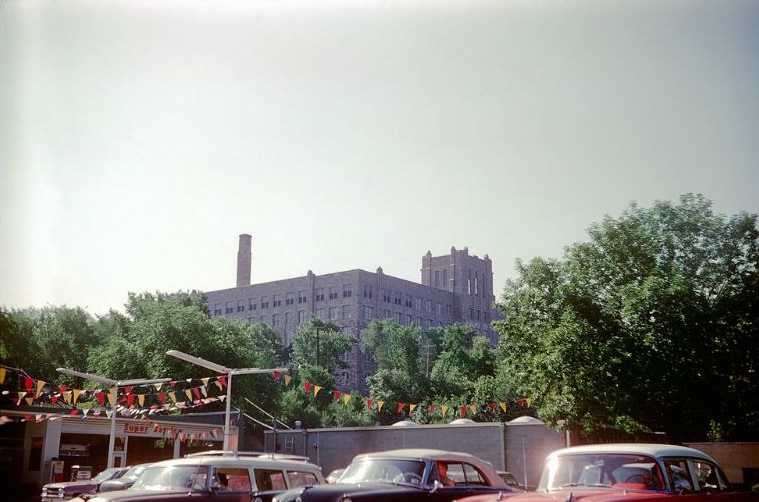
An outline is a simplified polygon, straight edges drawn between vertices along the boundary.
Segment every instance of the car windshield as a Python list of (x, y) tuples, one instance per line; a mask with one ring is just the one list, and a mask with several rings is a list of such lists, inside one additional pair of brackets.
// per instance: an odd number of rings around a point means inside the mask
[(97, 483), (102, 483), (102, 482), (113, 478), (116, 473), (121, 469), (118, 468), (108, 468), (101, 472), (91, 480)]
[(168, 466), (155, 466), (146, 468), (139, 477), (131, 489), (134, 490), (156, 490), (160, 491), (183, 490), (205, 490), (207, 487), (207, 474), (208, 470), (206, 466), (186, 465), (177, 466), (170, 465)]
[(362, 459), (351, 463), (346, 469), (340, 478), (339, 483), (380, 482), (421, 484), (425, 466), (424, 462), (418, 460), (398, 459)]
[(537, 490), (553, 490), (572, 487), (620, 488), (640, 490), (662, 490), (664, 486), (664, 478), (657, 462), (651, 458), (643, 455), (613, 454), (575, 454), (552, 457), (545, 467)]

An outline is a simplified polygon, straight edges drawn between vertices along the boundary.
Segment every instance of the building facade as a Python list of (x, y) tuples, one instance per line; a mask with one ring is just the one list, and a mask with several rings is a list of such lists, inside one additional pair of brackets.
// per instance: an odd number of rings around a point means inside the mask
[[(452, 247), (449, 255), (433, 257), (430, 251), (422, 257), (421, 284), (384, 274), (380, 266), (374, 273), (358, 269), (321, 275), (309, 271), (305, 276), (251, 285), (252, 237), (243, 233), (240, 237), (237, 260), (237, 287), (205, 293), (207, 307), (213, 317), (235, 318), (248, 323), (266, 323), (278, 332), (285, 347), (291, 347), (297, 329), (313, 316), (333, 323), (359, 340), (363, 329), (374, 319), (390, 319), (401, 325), (414, 325), (426, 329), (457, 323), (470, 323), (493, 343), (497, 343), (497, 335), (490, 325), (495, 315), (492, 270), (492, 263), (487, 255), (483, 258), (468, 254), (468, 249), (458, 250)], [(361, 353), (358, 343), (345, 358), (351, 367), (335, 376), (338, 386), (345, 390), (366, 390), (365, 378), (374, 372), (373, 360)]]

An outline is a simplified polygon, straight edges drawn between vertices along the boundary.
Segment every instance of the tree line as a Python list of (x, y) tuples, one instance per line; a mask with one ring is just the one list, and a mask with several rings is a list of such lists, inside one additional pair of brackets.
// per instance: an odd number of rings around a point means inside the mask
[[(571, 423), (589, 433), (608, 426), (627, 431), (662, 431), (675, 441), (759, 440), (759, 234), (756, 215), (744, 212), (728, 217), (715, 213), (708, 198), (688, 193), (676, 203), (660, 201), (645, 209), (633, 203), (617, 218), (608, 216), (588, 229), (589, 240), (568, 245), (560, 259), (535, 258), (517, 262), (515, 277), (508, 280), (496, 305), (502, 316), (493, 326), (500, 335), (499, 346), (493, 346), (470, 325), (459, 324), (425, 330), (384, 320), (372, 320), (357, 340), (332, 323), (313, 318), (297, 329), (291, 351), (285, 350), (276, 331), (268, 326), (210, 317), (200, 291), (130, 294), (124, 312), (114, 310), (96, 319), (80, 307), (53, 306), (0, 311), (0, 356), (4, 365), (20, 368), (45, 381), (86, 387), (90, 384), (55, 372), (58, 366), (117, 379), (148, 378), (198, 378), (210, 376), (208, 370), (165, 356), (166, 349), (179, 350), (233, 368), (255, 367), (272, 368), (288, 364), (293, 381), (289, 386), (273, 385), (270, 377), (249, 375), (235, 379), (233, 405), (260, 419), (259, 407), (290, 425), (297, 420), (309, 428), (393, 423), (401, 418), (395, 408), (367, 408), (365, 399), (419, 405), (409, 418), (424, 423), (451, 420), (427, 410), (434, 403), (496, 403), (530, 396), (531, 407), (515, 410), (484, 406), (468, 418), (481, 421), (503, 421), (527, 412), (550, 424)], [(327, 389), (337, 388), (335, 376), (346, 365), (343, 355), (356, 347), (371, 357), (376, 370), (367, 380), (369, 395), (341, 401), (330, 395), (303, 392), (302, 385), (308, 381)]]

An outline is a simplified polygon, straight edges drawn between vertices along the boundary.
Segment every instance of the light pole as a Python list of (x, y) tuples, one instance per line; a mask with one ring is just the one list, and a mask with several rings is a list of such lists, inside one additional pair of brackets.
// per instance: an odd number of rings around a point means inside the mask
[(230, 431), (231, 393), (232, 376), (237, 375), (271, 373), (276, 372), (287, 373), (287, 368), (259, 369), (261, 368), (229, 368), (207, 360), (175, 350), (168, 350), (166, 354), (196, 365), (209, 369), (213, 371), (227, 376), (227, 388), (226, 401), (225, 424), (223, 450), (229, 451)]
[(116, 415), (116, 408), (118, 396), (118, 386), (144, 385), (154, 383), (165, 383), (170, 381), (170, 378), (148, 379), (116, 380), (101, 376), (77, 371), (64, 368), (56, 368), (58, 372), (67, 375), (77, 377), (96, 382), (106, 384), (112, 387), (112, 392), (114, 396), (114, 400), (111, 411), (111, 418), (107, 467), (109, 468), (113, 467), (114, 461), (115, 437)]

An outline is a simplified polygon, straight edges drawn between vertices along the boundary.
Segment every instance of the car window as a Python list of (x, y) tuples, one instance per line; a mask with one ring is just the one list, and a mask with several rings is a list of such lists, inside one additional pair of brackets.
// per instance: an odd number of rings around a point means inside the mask
[(248, 468), (221, 467), (217, 467), (214, 472), (213, 483), (213, 487), (221, 491), (240, 491), (244, 492), (251, 491), (251, 482)]
[(158, 466), (145, 469), (132, 487), (131, 490), (149, 490), (166, 491), (180, 489), (205, 489), (207, 485), (207, 478), (208, 468), (205, 466), (197, 466), (189, 465), (175, 466), (172, 465), (168, 466)]
[(485, 478), (473, 465), (466, 463), (462, 463), (448, 462), (448, 477), (454, 481), (458, 485), (487, 485), (489, 484)]
[(683, 459), (671, 459), (664, 460), (670, 484), (673, 487), (674, 491), (681, 492), (690, 492), (694, 489), (692, 483), (687, 460)]
[(287, 473), (290, 483), (290, 488), (300, 487), (304, 486), (308, 486), (318, 484), (318, 480), (315, 474), (311, 472), (303, 471), (288, 471)]
[(704, 491), (722, 491), (728, 489), (728, 484), (724, 475), (716, 465), (706, 461), (699, 460), (697, 461), (692, 461), (691, 466), (695, 475), (698, 485), (698, 489)]
[(256, 489), (261, 491), (278, 490), (287, 490), (284, 474), (281, 470), (265, 469), (255, 469), (255, 473)]

